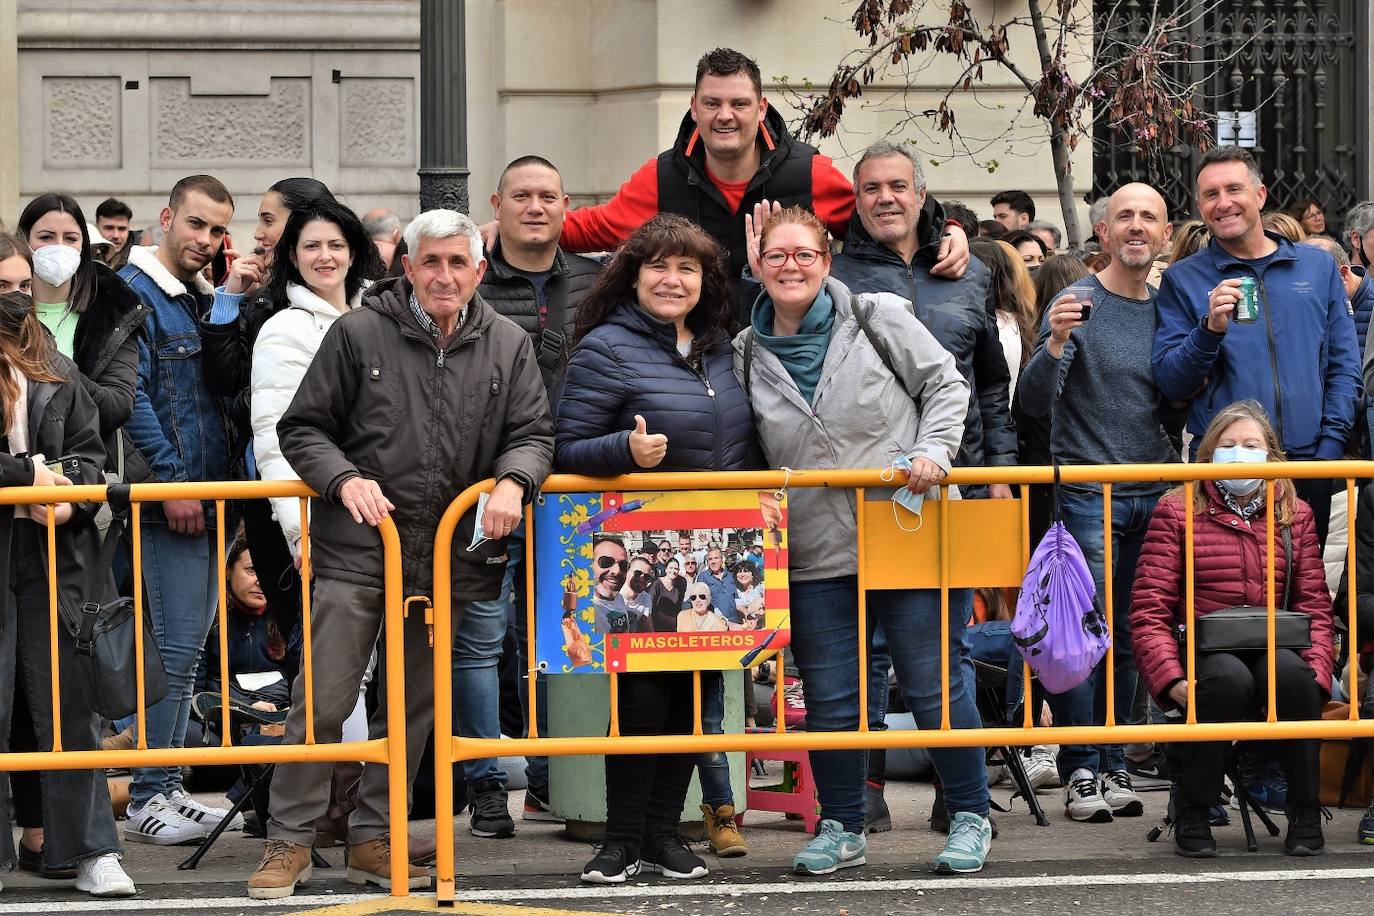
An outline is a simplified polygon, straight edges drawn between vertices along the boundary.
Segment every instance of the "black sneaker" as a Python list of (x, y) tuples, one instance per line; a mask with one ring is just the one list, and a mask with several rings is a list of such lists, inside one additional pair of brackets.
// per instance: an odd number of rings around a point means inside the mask
[(869, 782), (865, 786), (865, 833), (877, 833), (892, 831), (892, 822), (889, 809), (886, 803), (883, 787)]
[(640, 866), (642, 870), (658, 872), (666, 877), (678, 879), (698, 879), (710, 874), (703, 860), (691, 852), (686, 843), (682, 838), (674, 834), (655, 838), (647, 842), (640, 855)]
[(1373, 801), (1361, 819), (1358, 830), (1358, 842), (1365, 845), (1374, 845), (1374, 803)]
[(640, 860), (633, 858), (627, 847), (621, 843), (606, 843), (599, 848), (596, 855), (584, 868), (580, 877), (583, 882), (598, 884), (613, 884), (624, 883), (628, 878), (638, 874), (641, 868)]
[(522, 816), (522, 820), (562, 823), (563, 819), (552, 812), (549, 800), (549, 788), (548, 783), (532, 783), (527, 786), (524, 800)]
[(1210, 829), (1207, 808), (1189, 804), (1178, 797), (1173, 805), (1173, 831), (1176, 855), (1192, 858), (1210, 858), (1216, 856), (1216, 844)]
[(1157, 746), (1145, 761), (1137, 762), (1127, 758), (1126, 763), (1126, 771), (1131, 777), (1134, 787), (1137, 791), (1169, 788), (1171, 784), (1171, 774), (1164, 754)]
[(1296, 804), (1288, 807), (1286, 814), (1288, 821), (1288, 827), (1284, 842), (1285, 852), (1291, 856), (1302, 857), (1321, 855), (1324, 850), (1324, 840), (1321, 821), (1324, 811), (1319, 805), (1313, 804), (1306, 805)]
[(489, 780), (470, 787), (470, 809), (472, 813), (470, 824), (470, 832), (475, 836), (485, 838), (508, 838), (514, 836), (514, 823), (508, 811), (506, 789), (498, 780)]

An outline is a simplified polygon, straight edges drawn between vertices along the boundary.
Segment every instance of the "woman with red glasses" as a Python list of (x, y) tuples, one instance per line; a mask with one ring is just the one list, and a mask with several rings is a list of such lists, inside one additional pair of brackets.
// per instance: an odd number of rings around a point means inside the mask
[[(606, 477), (644, 471), (740, 470), (747, 467), (755, 441), (749, 404), (733, 372), (729, 337), (734, 310), (719, 245), (689, 219), (665, 214), (649, 220), (627, 240), (581, 304), (557, 420), (554, 467), (556, 471)], [(580, 875), (590, 883), (621, 883), (642, 869), (681, 879), (703, 878), (709, 871), (677, 835), (684, 802), (696, 755), (606, 755), (607, 823), (604, 844)], [(619, 723), (624, 735), (690, 734), (694, 729), (692, 675), (673, 672), (619, 676)], [(708, 837), (718, 855), (742, 855), (747, 849), (736, 827), (725, 754), (700, 754)], [(630, 629), (639, 625), (619, 592), (630, 572), (627, 551), (613, 538), (598, 535), (594, 550), (610, 563), (597, 567), (597, 621)], [(724, 692), (721, 675), (709, 671), (702, 679), (703, 730), (720, 733)]]

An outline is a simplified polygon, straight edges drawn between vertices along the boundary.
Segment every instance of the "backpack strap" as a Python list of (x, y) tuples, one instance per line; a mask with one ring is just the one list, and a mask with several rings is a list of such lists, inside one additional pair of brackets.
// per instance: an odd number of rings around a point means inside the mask
[(1281, 532), (1284, 546), (1285, 558), (1285, 572), (1283, 598), (1280, 608), (1286, 610), (1290, 609), (1290, 603), (1293, 573), (1293, 545), (1290, 527), (1284, 526)]
[(860, 328), (872, 347), (877, 353), (886, 368), (905, 388), (906, 384), (902, 376), (895, 368), (889, 350), (873, 329), (870, 320), (872, 311), (877, 305), (870, 303), (867, 310), (856, 306), (853, 311)]
[(742, 373), (743, 379), (743, 388), (747, 399), (750, 395), (751, 391), (750, 382), (755, 343), (755, 336), (751, 326), (745, 330)]

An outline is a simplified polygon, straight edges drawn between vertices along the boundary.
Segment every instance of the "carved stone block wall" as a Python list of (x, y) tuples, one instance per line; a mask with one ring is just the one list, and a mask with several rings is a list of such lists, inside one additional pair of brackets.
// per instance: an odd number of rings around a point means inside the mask
[(340, 83), (340, 114), (339, 121), (340, 165), (355, 167), (378, 166), (417, 166), (417, 138), (413, 114), (416, 106), (415, 85), (412, 80), (393, 78), (343, 78)]
[(121, 121), (122, 107), (120, 80), (116, 77), (79, 76), (75, 77), (54, 77), (42, 79), (42, 101), (46, 116), (43, 125), (43, 162), (47, 169), (96, 168), (118, 168), (121, 164)]
[(265, 166), (310, 166), (312, 127), (309, 79), (272, 79), (269, 95), (263, 96), (193, 95), (191, 78), (151, 78), (151, 164), (156, 168), (201, 167), (250, 164)]

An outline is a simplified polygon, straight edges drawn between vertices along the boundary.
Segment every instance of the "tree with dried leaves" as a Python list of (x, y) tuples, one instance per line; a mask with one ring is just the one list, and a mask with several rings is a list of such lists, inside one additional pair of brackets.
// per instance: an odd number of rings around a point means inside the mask
[[(897, 115), (887, 135), (898, 135), (912, 128), (944, 135), (950, 144), (945, 157), (970, 155), (991, 172), (1000, 164), (987, 153), (1013, 140), (1025, 140), (1018, 121), (1026, 109), (1043, 124), (1050, 148), (1068, 245), (1081, 245), (1070, 153), (1101, 124), (1129, 139), (1142, 157), (1155, 158), (1183, 143), (1203, 151), (1211, 145), (1213, 116), (1202, 88), (1204, 73), (1236, 56), (1245, 44), (1231, 44), (1219, 58), (1190, 39), (1197, 26), (1217, 8), (1218, 0), (1131, 3), (1152, 10), (1144, 31), (1127, 31), (1119, 4), (1094, 16), (1092, 0), (1046, 0), (993, 4), (980, 15), (960, 0), (849, 0), (852, 27), (868, 46), (849, 52), (836, 69), (827, 91), (783, 86), (801, 113), (796, 133), (804, 139), (832, 136), (838, 132), (847, 105), (875, 85), (897, 86), (876, 103)], [(955, 107), (983, 85), (990, 65), (1024, 86), (1025, 96), (1005, 128), (992, 137), (973, 137), (960, 129)], [(933, 107), (916, 106), (910, 92), (912, 76), (942, 58), (956, 58), (962, 68)], [(1039, 71), (1027, 70), (1011, 55), (1021, 41), (1033, 41)]]

